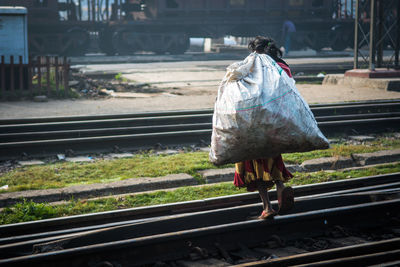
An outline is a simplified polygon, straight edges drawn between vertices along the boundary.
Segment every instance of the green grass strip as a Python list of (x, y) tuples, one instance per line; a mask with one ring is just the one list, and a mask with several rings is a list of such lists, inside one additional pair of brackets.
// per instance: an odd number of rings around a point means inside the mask
[[(0, 212), (0, 224), (6, 224), (44, 219), (73, 215), (114, 210), (118, 209), (138, 207), (184, 201), (203, 199), (207, 198), (244, 193), (246, 189), (238, 189), (231, 182), (219, 184), (195, 187), (183, 187), (175, 190), (161, 191), (131, 195), (121, 198), (104, 198), (96, 200), (71, 200), (69, 203), (55, 206), (45, 203), (35, 203), (28, 201), (11, 206), (4, 209)], [(322, 171), (313, 173), (295, 173), (295, 177), (287, 184), (294, 185), (300, 185), (347, 179), (375, 175), (400, 172), (400, 164), (387, 164), (387, 165), (360, 170), (347, 171), (343, 172), (326, 172)]]
[[(195, 177), (202, 181), (196, 171), (217, 168), (208, 161), (208, 152), (191, 152), (172, 155), (139, 154), (130, 158), (107, 160), (99, 160), (89, 163), (80, 163), (60, 162), (43, 165), (21, 167), (0, 176), (0, 186), (8, 185), (9, 189), (0, 192), (8, 192), (38, 189), (60, 188), (75, 185), (118, 181), (130, 178), (145, 177), (158, 177), (171, 174), (186, 173)], [(400, 140), (392, 137), (382, 137), (374, 141), (359, 145), (335, 144), (330, 149), (299, 153), (282, 154), (286, 164), (300, 164), (306, 160), (324, 157), (350, 156), (355, 153), (363, 153), (400, 148)], [(233, 167), (233, 164), (218, 167), (220, 168)]]

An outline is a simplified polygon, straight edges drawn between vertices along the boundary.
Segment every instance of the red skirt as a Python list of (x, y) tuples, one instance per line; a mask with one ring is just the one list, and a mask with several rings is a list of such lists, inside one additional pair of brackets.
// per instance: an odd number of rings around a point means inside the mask
[(286, 168), (283, 162), (281, 154), (279, 156), (272, 158), (267, 158), (254, 160), (250, 160), (237, 163), (235, 165), (236, 171), (235, 169), (234, 185), (238, 187), (247, 187), (247, 191), (253, 191), (257, 190), (256, 180), (262, 180), (266, 182), (269, 190), (274, 186), (274, 181), (279, 180), (286, 182), (292, 178), (293, 176)]

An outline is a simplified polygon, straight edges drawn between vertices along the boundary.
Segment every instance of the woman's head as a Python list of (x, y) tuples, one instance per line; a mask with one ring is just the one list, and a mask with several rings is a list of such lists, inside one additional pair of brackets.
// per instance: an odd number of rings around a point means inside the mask
[(276, 46), (275, 41), (271, 38), (267, 37), (257, 36), (255, 39), (250, 42), (248, 46), (249, 50), (256, 52), (260, 54), (266, 54), (270, 56), (275, 59), (277, 58), (281, 58), (282, 57), (282, 53), (278, 47)]

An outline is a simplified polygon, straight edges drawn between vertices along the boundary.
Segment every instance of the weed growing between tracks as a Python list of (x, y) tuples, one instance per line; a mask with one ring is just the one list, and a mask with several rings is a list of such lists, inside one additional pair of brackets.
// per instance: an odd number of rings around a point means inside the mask
[(362, 153), (367, 153), (374, 152), (382, 150), (387, 150), (400, 148), (400, 139), (389, 136), (387, 137), (382, 137), (378, 138), (373, 141), (355, 145), (346, 143), (345, 142), (337, 144), (331, 145), (331, 149), (321, 150), (317, 150), (308, 152), (298, 153), (283, 154), (283, 158), (285, 163), (300, 164), (305, 161), (311, 159), (326, 157), (335, 157), (339, 156), (348, 157), (353, 154)]
[[(52, 206), (51, 204), (43, 203), (37, 203), (25, 201), (3, 209), (0, 213), (0, 224), (6, 224), (43, 219), (82, 214), (145, 206), (209, 198), (214, 197), (237, 194), (247, 192), (244, 188), (240, 189), (236, 188), (231, 182), (193, 187), (183, 187), (173, 190), (164, 190), (148, 193), (142, 193), (116, 198), (111, 197), (94, 200), (72, 200), (65, 204)], [(341, 172), (325, 172), (323, 171), (311, 173), (295, 173), (295, 178), (291, 180), (289, 184), (294, 185), (300, 185), (339, 180), (390, 173), (400, 172), (400, 164), (387, 164), (387, 165), (361, 170), (357, 170)]]
[[(138, 154), (131, 158), (108, 160), (97, 160), (92, 163), (76, 163), (60, 162), (51, 164), (18, 168), (0, 176), (0, 186), (8, 185), (10, 189), (0, 191), (5, 192), (39, 189), (60, 188), (73, 185), (110, 182), (139, 177), (156, 177), (179, 173), (186, 173), (193, 176), (201, 183), (204, 181), (196, 171), (207, 169), (217, 168), (208, 161), (208, 153), (204, 152), (191, 152), (189, 153), (181, 153), (173, 155), (157, 155), (146, 153)], [(294, 163), (299, 164), (306, 160), (311, 159), (324, 157), (347, 156), (356, 153), (364, 153), (391, 149), (400, 148), (400, 140), (392, 136), (386, 137), (382, 136), (373, 141), (360, 144), (354, 144), (344, 143), (332, 145), (331, 149), (299, 153), (284, 154), (283, 157), (286, 163)], [(234, 165), (226, 165), (219, 168), (231, 167)]]
[(313, 84), (322, 85), (322, 81), (296, 81), (296, 84)]
[(0, 184), (8, 184), (10, 189), (6, 192), (37, 189), (57, 188), (79, 184), (102, 183), (122, 180), (130, 178), (143, 177), (155, 177), (164, 176), (169, 174), (186, 173), (199, 178), (197, 171), (206, 169), (217, 168), (209, 162), (207, 153), (203, 152), (191, 152), (189, 153), (181, 153), (173, 155), (163, 155), (141, 154), (134, 155), (132, 158), (109, 160), (98, 160), (93, 163), (69, 163), (67, 162), (21, 168), (10, 172), (0, 177)]
[(43, 203), (35, 203), (31, 201), (25, 201), (3, 209), (0, 214), (0, 224), (6, 224), (65, 216), (105, 211), (120, 209), (162, 204), (208, 198), (213, 197), (243, 193), (245, 192), (245, 189), (238, 189), (231, 183), (224, 183), (215, 185), (196, 187), (184, 187), (173, 190), (164, 191), (160, 191), (149, 193), (137, 194), (120, 198), (104, 198), (90, 201), (82, 200), (72, 200), (67, 204), (53, 206)]

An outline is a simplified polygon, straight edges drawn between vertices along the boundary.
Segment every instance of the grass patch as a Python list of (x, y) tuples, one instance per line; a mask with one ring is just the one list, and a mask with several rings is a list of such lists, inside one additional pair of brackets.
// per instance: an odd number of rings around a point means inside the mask
[[(186, 173), (196, 177), (196, 171), (206, 169), (217, 168), (208, 161), (208, 153), (204, 152), (192, 152), (172, 155), (162, 155), (138, 154), (130, 158), (110, 160), (101, 160), (91, 163), (74, 163), (64, 162), (52, 164), (22, 167), (14, 170), (0, 177), (0, 185), (8, 184), (9, 188), (7, 192), (26, 190), (38, 189), (59, 188), (79, 184), (100, 183), (116, 181), (136, 177), (156, 177), (179, 173)], [(221, 167), (225, 167), (233, 165), (226, 165)]]
[[(43, 73), (40, 80), (41, 86), (41, 90), (39, 90), (39, 80), (37, 75), (32, 78), (32, 83), (34, 95), (46, 95), (53, 98), (79, 98), (79, 94), (76, 92), (71, 88), (70, 88), (66, 90), (62, 81), (60, 79), (59, 81), (58, 88), (57, 90), (56, 81), (56, 74), (54, 70), (51, 70), (50, 73), (49, 78), (49, 82), (47, 79), (46, 73)], [(49, 90), (50, 95), (46, 94), (48, 93), (47, 88), (49, 86)]]
[(238, 189), (232, 184), (225, 183), (211, 186), (191, 187), (184, 187), (171, 191), (159, 191), (151, 193), (146, 193), (129, 196), (122, 198), (105, 198), (97, 200), (89, 201), (72, 200), (67, 204), (52, 206), (46, 203), (36, 203), (29, 201), (25, 201), (4, 209), (0, 213), (0, 224), (5, 224), (51, 218), (89, 213), (144, 206), (162, 204), (200, 199), (226, 195), (231, 195), (245, 192), (245, 189)]
[(347, 157), (352, 154), (363, 153), (367, 153), (379, 151), (384, 150), (395, 149), (400, 148), (400, 140), (393, 138), (386, 138), (382, 137), (362, 145), (358, 145), (338, 144), (331, 145), (331, 148), (324, 150), (316, 150), (308, 152), (283, 154), (282, 157), (286, 163), (295, 164), (300, 164), (305, 161), (311, 159), (326, 157), (335, 157), (342, 156)]
[(363, 169), (357, 170), (346, 171), (338, 172), (327, 172), (323, 171), (308, 173), (294, 173), (295, 179), (290, 180), (287, 184), (290, 185), (303, 185), (317, 183), (332, 181), (361, 177), (378, 175), (391, 173), (400, 172), (400, 164), (385, 164), (385, 165)]
[(302, 80), (304, 81), (296, 81), (296, 84), (315, 84), (322, 85), (322, 79), (321, 81), (315, 80), (306, 81)]
[[(208, 153), (204, 152), (190, 152), (171, 155), (138, 154), (130, 158), (109, 160), (97, 160), (91, 163), (76, 163), (62, 162), (44, 165), (21, 167), (0, 176), (0, 186), (8, 185), (9, 189), (0, 192), (9, 192), (27, 190), (57, 188), (81, 184), (100, 183), (116, 181), (132, 178), (141, 177), (156, 177), (179, 173), (186, 173), (193, 176), (201, 182), (202, 182), (201, 176), (196, 173), (200, 170), (217, 168), (208, 161)], [(361, 145), (334, 144), (330, 149), (299, 153), (283, 154), (283, 158), (286, 163), (293, 164), (301, 164), (303, 161), (316, 158), (326, 157), (349, 156), (355, 153), (367, 153), (382, 150), (400, 148), (400, 140), (390, 137), (382, 137), (374, 141)], [(233, 164), (218, 167), (220, 168), (233, 167)]]
[[(0, 213), (0, 224), (6, 224), (36, 220), (89, 213), (106, 211), (118, 209), (129, 208), (193, 200), (229, 195), (232, 195), (246, 192), (244, 188), (240, 189), (236, 188), (231, 182), (219, 184), (195, 187), (183, 187), (175, 190), (165, 191), (160, 191), (133, 195), (122, 198), (106, 198), (90, 201), (73, 200), (66, 204), (52, 206), (46, 203), (35, 203), (26, 201), (3, 209)], [(383, 166), (365, 169), (342, 172), (334, 172), (296, 173), (294, 178), (287, 184), (296, 185), (300, 185), (330, 181), (389, 173), (400, 172), (400, 164), (388, 164)]]
[(129, 82), (129, 80), (127, 78), (123, 77), (121, 72), (117, 73), (114, 77), (115, 80), (123, 82)]

